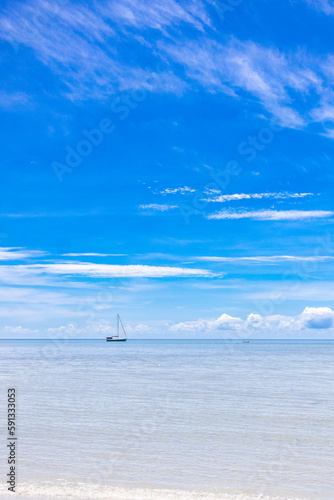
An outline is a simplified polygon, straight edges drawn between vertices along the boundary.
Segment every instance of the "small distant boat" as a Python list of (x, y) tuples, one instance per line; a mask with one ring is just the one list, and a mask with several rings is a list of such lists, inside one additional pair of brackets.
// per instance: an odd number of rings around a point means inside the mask
[[(127, 339), (126, 333), (123, 325), (119, 315), (117, 313), (117, 335), (106, 337), (106, 340), (107, 342), (112, 341), (126, 341)], [(120, 337), (120, 324), (123, 332), (124, 337)]]
[(247, 340), (243, 340), (243, 343), (249, 343), (251, 341)]

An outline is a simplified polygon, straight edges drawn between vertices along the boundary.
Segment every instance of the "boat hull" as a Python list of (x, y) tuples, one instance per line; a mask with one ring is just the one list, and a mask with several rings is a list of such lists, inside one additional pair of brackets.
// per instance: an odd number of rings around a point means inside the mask
[(124, 338), (110, 338), (106, 337), (106, 342), (116, 342), (125, 341), (128, 339)]

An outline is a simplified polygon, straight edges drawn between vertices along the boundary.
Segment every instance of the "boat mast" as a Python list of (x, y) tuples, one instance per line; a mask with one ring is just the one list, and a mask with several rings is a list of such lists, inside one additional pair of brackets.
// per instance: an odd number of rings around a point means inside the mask
[(119, 315), (118, 314), (119, 321), (121, 324), (122, 328), (125, 338), (127, 337), (126, 332), (125, 330), (122, 322)]
[(120, 319), (118, 313), (117, 315), (117, 336), (119, 339), (119, 323)]

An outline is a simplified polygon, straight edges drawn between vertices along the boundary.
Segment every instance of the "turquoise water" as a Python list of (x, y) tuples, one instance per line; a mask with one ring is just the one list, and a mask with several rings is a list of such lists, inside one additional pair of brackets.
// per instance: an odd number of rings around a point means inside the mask
[[(334, 473), (334, 341), (252, 341), (246, 344), (241, 341), (149, 340), (129, 340), (124, 343), (107, 343), (102, 340), (82, 341), (4, 341), (0, 343), (1, 366), (0, 371), (2, 394), (0, 404), (3, 428), (5, 428), (6, 397), (8, 387), (15, 387), (18, 395), (18, 493), (27, 498), (56, 498), (167, 499), (172, 498), (253, 499), (276, 498), (333, 499)], [(0, 479), (2, 486), (0, 496), (7, 492), (4, 483), (7, 471), (5, 441), (2, 440)]]

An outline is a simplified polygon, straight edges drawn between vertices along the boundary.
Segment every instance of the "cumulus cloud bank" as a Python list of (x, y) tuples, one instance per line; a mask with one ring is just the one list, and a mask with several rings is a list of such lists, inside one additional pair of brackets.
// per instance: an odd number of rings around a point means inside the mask
[(310, 329), (326, 330), (332, 328), (334, 323), (334, 311), (328, 307), (306, 307), (300, 315), (293, 317), (280, 315), (264, 316), (254, 313), (249, 314), (246, 320), (236, 317), (231, 316), (225, 313), (215, 319), (201, 319), (194, 321), (188, 321), (170, 325), (170, 331), (177, 333), (187, 332), (200, 333), (211, 332), (224, 330), (233, 332), (242, 337), (245, 333), (249, 333), (253, 331), (270, 331), (285, 332), (298, 331)]
[(303, 311), (302, 315), (302, 320), (305, 327), (313, 329), (327, 329), (333, 327), (334, 313), (329, 307), (322, 307), (318, 308), (308, 307)]
[[(102, 319), (95, 321), (89, 321), (85, 326), (79, 326), (73, 323), (69, 323), (61, 326), (48, 328), (47, 332), (50, 338), (54, 338), (61, 337), (70, 339), (74, 338), (90, 336), (106, 336), (116, 334), (116, 327), (114, 323), (108, 320)], [(143, 334), (151, 332), (151, 326), (144, 324), (133, 325), (125, 323), (126, 332), (129, 334)]]
[[(300, 315), (293, 317), (281, 315), (262, 316), (256, 313), (249, 314), (245, 320), (224, 313), (215, 319), (200, 319), (192, 321), (187, 321), (173, 324), (153, 321), (153, 323), (125, 323), (125, 328), (129, 337), (140, 338), (145, 338), (146, 335), (155, 337), (158, 332), (162, 332), (168, 337), (172, 335), (183, 336), (204, 336), (209, 337), (221, 333), (225, 338), (238, 339), (261, 336), (278, 338), (295, 333), (307, 333), (315, 330), (321, 333), (333, 334), (334, 320), (334, 311), (328, 307), (306, 307)], [(48, 338), (61, 338), (65, 339), (101, 337), (115, 333), (115, 326), (113, 322), (101, 318), (95, 321), (89, 321), (85, 324), (81, 325), (71, 322), (60, 326), (47, 328), (47, 334)], [(27, 336), (40, 333), (40, 330), (34, 330), (20, 326), (5, 326), (3, 330), (5, 334), (12, 336)]]

